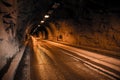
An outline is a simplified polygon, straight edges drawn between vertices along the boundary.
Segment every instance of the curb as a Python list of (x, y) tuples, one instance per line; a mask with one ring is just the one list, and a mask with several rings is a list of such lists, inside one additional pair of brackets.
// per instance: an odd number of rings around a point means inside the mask
[(14, 78), (14, 76), (16, 72), (18, 66), (22, 57), (25, 50), (25, 47), (22, 47), (20, 52), (17, 53), (17, 54), (11, 63), (9, 68), (7, 72), (7, 74), (6, 72), (2, 79), (3, 80), (13, 80)]

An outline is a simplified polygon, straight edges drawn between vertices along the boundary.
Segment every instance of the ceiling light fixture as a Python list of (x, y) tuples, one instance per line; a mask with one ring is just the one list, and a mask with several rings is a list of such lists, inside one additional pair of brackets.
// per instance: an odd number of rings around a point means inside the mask
[(37, 26), (40, 27), (40, 25)]
[(48, 15), (43, 16), (46, 18), (47, 18), (51, 17)]
[(41, 22), (42, 23), (44, 23), (43, 19)]

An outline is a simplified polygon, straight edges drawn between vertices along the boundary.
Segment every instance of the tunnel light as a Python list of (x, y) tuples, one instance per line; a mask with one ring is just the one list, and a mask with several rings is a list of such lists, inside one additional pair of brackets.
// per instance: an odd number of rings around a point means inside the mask
[(40, 25), (37, 26), (40, 27)]
[(60, 6), (60, 3), (56, 3), (51, 7), (55, 9), (59, 7), (57, 6)]
[(42, 23), (44, 23), (43, 19), (41, 22)]
[(46, 18), (47, 18), (51, 17), (48, 15), (43, 16)]

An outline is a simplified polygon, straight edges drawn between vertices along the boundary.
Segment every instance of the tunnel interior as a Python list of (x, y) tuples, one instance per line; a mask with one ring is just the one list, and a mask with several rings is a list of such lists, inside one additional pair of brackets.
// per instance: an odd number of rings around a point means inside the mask
[[(119, 16), (120, 11), (120, 7), (117, 1), (107, 1), (101, 0), (97, 1), (93, 0), (84, 0), (86, 1), (81, 0), (69, 1), (68, 0), (64, 1), (55, 1), (55, 0), (45, 5), (44, 4), (45, 8), (43, 11), (44, 12), (38, 12), (38, 15), (35, 15), (31, 24), (34, 24), (34, 26), (38, 26), (39, 25), (44, 26), (45, 29), (43, 29), (39, 27), (36, 31), (35, 33), (39, 34), (40, 31), (40, 34), (42, 30), (45, 31), (46, 37), (46, 39), (54, 41), (59, 41), (68, 43), (73, 45), (82, 46), (96, 47), (99, 48), (111, 50), (119, 50), (119, 43), (120, 37), (118, 36), (119, 34), (119, 21), (120, 14)], [(45, 14), (49, 14), (50, 16), (50, 18), (46, 19), (44, 17)], [(39, 22), (42, 20), (46, 21), (43, 23)], [(37, 17), (40, 16), (39, 18)], [(32, 30), (34, 30), (33, 28)], [(39, 7), (40, 9), (40, 6)]]
[[(101, 0), (97, 0), (99, 1), (93, 0), (66, 0), (59, 0), (61, 1), (55, 0), (50, 0), (52, 1), (46, 0), (30, 0), (32, 1), (26, 0), (0, 0), (0, 7), (1, 21), (5, 29), (6, 33), (11, 33), (11, 38), (13, 38), (12, 34), (13, 36), (21, 42), (26, 41), (29, 36), (32, 35), (40, 36), (40, 34), (45, 37), (44, 39), (55, 41), (59, 41), (68, 43), (73, 45), (82, 46), (96, 47), (99, 48), (111, 50), (119, 50), (120, 45), (120, 36), (119, 38), (120, 30), (120, 23), (119, 25), (120, 17), (120, 8), (119, 3), (117, 0), (113, 1), (105, 0), (107, 1)], [(45, 15), (49, 15), (49, 18), (45, 18)], [(11, 30), (11, 31), (8, 30), (12, 29)], [(40, 22), (43, 21), (45, 22)]]
[[(1, 77), (3, 77), (3, 73), (5, 74), (12, 61), (15, 57), (17, 55), (21, 55), (22, 53), (26, 54), (27, 50), (28, 52), (32, 53), (34, 51), (33, 48), (35, 48), (36, 49), (40, 47), (39, 41), (44, 41), (42, 42), (49, 41), (52, 45), (52, 42), (56, 43), (60, 43), (77, 48), (78, 48), (89, 51), (98, 52), (97, 55), (100, 53), (103, 55), (109, 55), (111, 58), (108, 58), (109, 61), (112, 58), (117, 58), (118, 60), (115, 59), (116, 62), (115, 67), (117, 63), (120, 66), (119, 62), (120, 56), (120, 7), (119, 0), (0, 0), (0, 80), (2, 80)], [(46, 53), (41, 51), (41, 53), (44, 58), (44, 60), (48, 60), (49, 63), (51, 61), (47, 58), (52, 56), (51, 60), (56, 57), (62, 61), (62, 62), (66, 59), (67, 61), (68, 56), (62, 55), (61, 56), (62, 51), (63, 51), (64, 54), (66, 50), (62, 50), (53, 46), (49, 45), (48, 46), (46, 42), (42, 44), (46, 44), (41, 47), (47, 46), (47, 50), (45, 51), (52, 50), (50, 51), (54, 53)], [(119, 67), (115, 70), (111, 69), (111, 65), (109, 69), (118, 74), (120, 70), (117, 71), (120, 67)], [(69, 50), (74, 51), (70, 47)], [(38, 49), (38, 53), (40, 53), (40, 49)], [(89, 56), (89, 52), (84, 52), (88, 54)], [(104, 57), (100, 59), (100, 60), (105, 58)], [(71, 59), (69, 55), (69, 60)], [(55, 60), (59, 62), (60, 60)], [(63, 63), (60, 63), (60, 67), (61, 65)], [(30, 50), (33, 50), (33, 51), (30, 52)], [(75, 61), (72, 58), (73, 62)], [(24, 49), (25, 47), (25, 51), (24, 53)], [(66, 67), (67, 68), (65, 64), (64, 67)], [(44, 79), (42, 80), (46, 80), (48, 79)], [(34, 54), (37, 55), (38, 57), (38, 54)], [(20, 58), (20, 56), (17, 57)], [(37, 42), (38, 39), (38, 44)], [(67, 53), (70, 51), (66, 52)], [(115, 53), (110, 53), (113, 52)], [(7, 80), (9, 79), (4, 79)], [(50, 79), (53, 80), (55, 79)], [(69, 80), (71, 79), (66, 79)]]

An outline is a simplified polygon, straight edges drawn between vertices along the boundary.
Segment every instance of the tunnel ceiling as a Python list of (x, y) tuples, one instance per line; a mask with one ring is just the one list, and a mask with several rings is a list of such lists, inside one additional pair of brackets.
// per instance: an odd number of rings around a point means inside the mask
[(81, 15), (85, 12), (89, 12), (90, 13), (92, 11), (97, 13), (98, 12), (102, 12), (100, 13), (107, 11), (111, 12), (118, 11), (120, 8), (118, 0), (110, 1), (112, 0), (17, 0), (18, 2), (18, 6), (19, 16), (22, 20), (22, 21), (26, 23), (27, 22), (31, 21), (33, 23), (38, 23), (43, 17), (47, 12), (48, 10), (52, 9), (52, 5), (56, 2), (60, 3), (61, 5), (59, 9), (58, 7), (57, 11), (56, 9), (52, 15), (53, 20), (55, 17), (55, 19), (72, 18), (79, 17), (80, 13)]
[[(50, 10), (51, 10), (55, 11), (49, 16), (51, 16), (49, 20), (47, 21), (53, 21), (61, 19), (69, 19), (69, 18), (74, 20), (75, 21), (79, 21), (79, 19), (84, 18), (89, 18), (90, 16), (94, 16), (95, 13), (105, 14), (106, 13), (114, 13), (118, 15), (120, 14), (120, 10), (119, 1), (117, 0), (112, 0), (114, 1), (108, 0), (16, 0), (17, 2), (17, 13), (18, 17), (17, 15), (18, 21), (17, 19), (18, 31), (19, 34), (23, 34), (24, 31), (25, 33), (26, 27), (28, 24), (33, 26), (37, 26), (40, 22), (40, 20), (42, 20), (44, 15)], [(13, 6), (11, 4), (7, 2), (8, 0), (1, 0), (0, 0), (5, 6), (9, 7)], [(53, 10), (52, 6), (56, 3), (60, 3), (60, 6), (56, 9)], [(12, 2), (14, 0), (9, 0), (10, 1)]]

